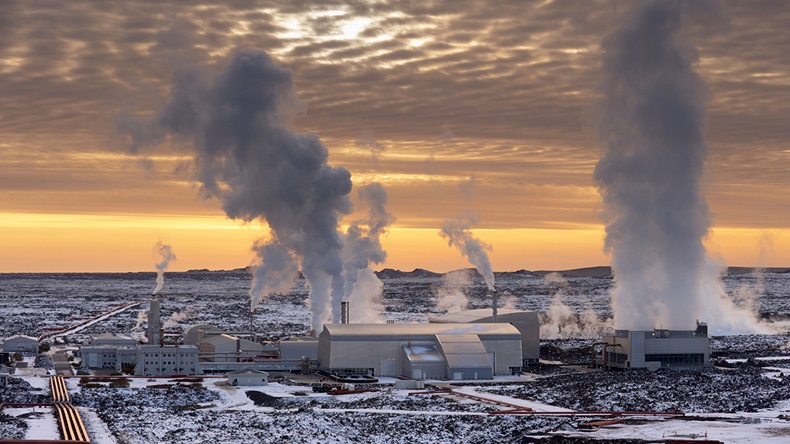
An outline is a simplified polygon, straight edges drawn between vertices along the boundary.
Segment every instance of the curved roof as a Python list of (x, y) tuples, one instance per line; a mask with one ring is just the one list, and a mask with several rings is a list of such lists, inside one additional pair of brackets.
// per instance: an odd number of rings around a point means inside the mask
[(199, 336), (199, 332), (221, 332), (222, 330), (215, 326), (208, 324), (197, 324), (189, 326), (184, 332), (183, 339), (184, 344), (195, 345), (197, 344)]

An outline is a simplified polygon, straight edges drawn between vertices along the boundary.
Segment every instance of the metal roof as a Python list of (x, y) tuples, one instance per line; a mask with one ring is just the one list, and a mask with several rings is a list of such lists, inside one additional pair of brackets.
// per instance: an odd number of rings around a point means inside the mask
[(445, 360), (435, 347), (429, 346), (415, 346), (403, 345), (403, 349), (408, 360), (413, 363), (444, 363)]
[[(429, 321), (439, 323), (465, 323), (486, 322), (490, 322), (493, 317), (492, 309), (488, 308), (482, 309), (475, 309), (449, 313), (441, 316), (430, 318)], [(534, 311), (528, 311), (500, 308), (497, 310), (499, 319), (504, 316), (516, 315), (521, 314), (527, 316), (534, 316)]]
[(521, 337), (519, 330), (511, 324), (501, 323), (457, 324), (429, 323), (425, 324), (325, 324), (320, 337), (345, 338), (352, 340), (377, 339), (385, 339), (398, 340), (403, 337), (415, 337), (424, 336), (430, 339), (439, 334), (448, 334), (452, 335), (467, 334), (489, 336), (502, 336), (515, 339)]
[(436, 337), (449, 368), (484, 368), (491, 369), (492, 365), (488, 354), (478, 336), (473, 334), (447, 335), (439, 333)]

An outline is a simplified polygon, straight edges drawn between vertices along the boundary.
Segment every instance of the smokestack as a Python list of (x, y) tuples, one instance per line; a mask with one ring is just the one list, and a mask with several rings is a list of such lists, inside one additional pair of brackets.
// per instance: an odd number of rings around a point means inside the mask
[(149, 345), (161, 345), (162, 335), (161, 333), (162, 327), (160, 319), (160, 302), (153, 298), (150, 302), (150, 307), (148, 315), (148, 326), (147, 330), (148, 342)]
[(498, 293), (496, 289), (492, 287), (489, 291), (492, 297), (492, 321), (493, 323), (497, 323), (498, 304)]
[(342, 301), (341, 304), (341, 324), (346, 324), (350, 323), (349, 316), (350, 313), (349, 308), (349, 302), (347, 301)]

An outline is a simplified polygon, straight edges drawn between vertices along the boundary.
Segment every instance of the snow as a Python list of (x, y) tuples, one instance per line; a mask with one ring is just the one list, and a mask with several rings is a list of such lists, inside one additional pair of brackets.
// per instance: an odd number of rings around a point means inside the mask
[[(379, 378), (378, 392), (338, 396), (315, 393), (307, 386), (274, 379), (267, 387), (231, 387), (223, 377), (203, 377), (201, 383), (179, 382), (173, 378), (128, 378), (130, 388), (82, 388), (79, 378), (67, 378), (68, 388), (94, 443), (201, 443), (302, 442), (311, 443), (518, 442), (523, 436), (555, 434), (596, 439), (657, 439), (673, 433), (708, 433), (708, 437), (730, 443), (760, 442), (769, 444), (790, 442), (790, 422), (783, 418), (790, 413), (790, 352), (787, 334), (714, 337), (711, 342), (717, 356), (732, 368), (688, 373), (592, 372), (562, 364), (586, 364), (592, 339), (574, 338), (542, 342), (542, 365), (531, 368), (529, 376), (508, 376), (456, 385), (454, 381), (425, 381), (436, 386), (542, 412), (597, 406), (614, 409), (629, 406), (698, 411), (682, 420), (650, 417), (628, 419), (624, 423), (587, 432), (577, 432), (575, 426), (585, 419), (531, 415), (489, 415), (491, 411), (511, 409), (503, 405), (446, 394), (411, 395), (412, 390), (392, 390), (395, 378)], [(39, 335), (42, 328), (63, 327), (149, 294), (154, 274), (0, 275), (1, 314), (17, 321), (0, 325), (0, 338), (14, 334)], [(189, 319), (174, 328), (206, 322), (228, 330), (249, 330), (249, 276), (244, 273), (175, 273), (165, 286), (162, 318), (189, 307)], [(434, 291), (440, 279), (400, 277), (386, 280), (382, 300), (387, 309), (381, 317), (401, 323), (420, 323), (438, 314)], [(307, 332), (310, 316), (305, 302), (307, 289), (300, 280), (289, 294), (272, 296), (255, 311), (253, 327), (259, 339), (273, 340)], [(591, 307), (602, 319), (611, 316), (608, 295), (613, 280), (596, 278), (569, 278), (564, 301), (577, 314)], [(513, 295), (514, 307), (545, 313), (555, 295), (542, 278), (526, 275), (499, 278), (501, 289)], [(40, 439), (58, 430), (51, 409), (38, 408), (39, 415), (23, 416), (31, 410), (17, 409), (13, 418), (0, 415), (0, 435)], [(49, 380), (29, 356), (13, 377), (24, 379), (12, 391), (0, 392), (0, 401), (14, 399), (40, 401), (49, 394)], [(765, 292), (760, 301), (760, 312), (766, 318), (790, 317), (790, 275), (764, 275)], [(71, 348), (85, 340), (88, 334), (132, 331), (137, 324), (138, 310), (126, 310), (84, 326), (80, 333), (65, 336), (69, 343), (52, 348)], [(481, 308), (490, 302), (481, 281), (467, 290), (471, 308)], [(751, 274), (726, 277), (728, 292), (758, 279)], [(259, 392), (265, 399), (259, 406), (246, 393)]]
[(29, 440), (59, 440), (60, 436), (53, 409), (48, 407), (26, 407), (24, 408), (4, 408), (3, 413), (12, 416), (24, 419), (27, 425), (27, 430), (24, 439)]

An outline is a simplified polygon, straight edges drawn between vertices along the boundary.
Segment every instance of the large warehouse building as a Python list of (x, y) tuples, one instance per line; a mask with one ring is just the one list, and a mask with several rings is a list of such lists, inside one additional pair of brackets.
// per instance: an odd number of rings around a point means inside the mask
[(695, 367), (712, 365), (710, 358), (710, 345), (707, 324), (698, 323), (697, 329), (688, 331), (657, 329), (650, 331), (615, 330), (614, 335), (603, 337), (604, 344), (597, 356), (597, 364), (609, 368), (646, 368), (655, 369), (663, 367)]
[(520, 372), (522, 364), (521, 333), (514, 325), (503, 323), (491, 323), (453, 324), (432, 323), (428, 324), (325, 324), (319, 338), (319, 357), (321, 369), (329, 374), (404, 377), (416, 379), (490, 379), (495, 375), (508, 375)]
[[(539, 342), (540, 325), (537, 313), (533, 311), (527, 311), (499, 308), (496, 322), (511, 324), (518, 329), (521, 334), (522, 346), (522, 366), (538, 363), (540, 355)], [(429, 318), (430, 323), (495, 323), (491, 309), (476, 309), (450, 313), (434, 318)]]

